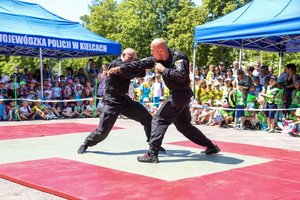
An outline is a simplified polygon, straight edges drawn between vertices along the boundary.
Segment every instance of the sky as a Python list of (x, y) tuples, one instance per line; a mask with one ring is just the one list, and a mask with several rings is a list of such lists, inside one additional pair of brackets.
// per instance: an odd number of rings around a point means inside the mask
[[(80, 16), (82, 16), (86, 14), (89, 14), (89, 10), (88, 5), (92, 4), (91, 3), (91, 0), (19, 0), (25, 2), (36, 3), (40, 5), (49, 11), (57, 15), (66, 19), (78, 22), (80, 22)], [(196, 4), (199, 5), (201, 0), (195, 0)]]

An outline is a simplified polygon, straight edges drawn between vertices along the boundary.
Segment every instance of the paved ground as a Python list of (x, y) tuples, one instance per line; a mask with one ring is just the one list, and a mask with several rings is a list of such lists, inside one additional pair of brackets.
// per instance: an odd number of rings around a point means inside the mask
[[(104, 163), (102, 166), (109, 168), (138, 174), (148, 176), (147, 171), (152, 169), (143, 168), (143, 170), (139, 171), (140, 165), (136, 162), (135, 157), (147, 150), (143, 128), (137, 123), (131, 120), (125, 119), (119, 119), (115, 125), (118, 127), (124, 127), (125, 129), (113, 131), (107, 139), (102, 143), (88, 150), (93, 151), (97, 151), (96, 155), (88, 155), (80, 156), (75, 153), (78, 147), (86, 136), (87, 132), (74, 134), (46, 137), (9, 140), (4, 140), (0, 141), (0, 164), (53, 157), (61, 157), (91, 164)], [(261, 131), (237, 130), (214, 127), (210, 127), (203, 125), (197, 125), (211, 140), (242, 144), (247, 144), (264, 147), (270, 147), (296, 151), (300, 151), (300, 138), (294, 138), (284, 134), (279, 133), (271, 134)], [(22, 186), (0, 178), (0, 199), (10, 200), (11, 199), (44, 199), (55, 200), (62, 199), (60, 197)], [(176, 148), (188, 151), (192, 150), (187, 147), (174, 147), (171, 143), (187, 140), (171, 125), (168, 130), (165, 137), (163, 146), (167, 148), (172, 154), (176, 154)], [(90, 119), (61, 120), (49, 121), (11, 122), (1, 122), (0, 126), (21, 126), (27, 124), (47, 124), (73, 122), (85, 124), (98, 124), (98, 119)], [(159, 174), (155, 175), (152, 171), (150, 176), (167, 180), (171, 180), (190, 177), (190, 174), (182, 174), (181, 177), (175, 177), (167, 174), (163, 176)], [(126, 159), (130, 159), (129, 165), (123, 166), (114, 164), (113, 159), (124, 159), (122, 152), (126, 152)], [(254, 159), (250, 157), (244, 157), (241, 159), (248, 161), (242, 164), (260, 163), (267, 162), (263, 159)], [(190, 162), (182, 162), (185, 167), (189, 167), (194, 174), (199, 172), (195, 169), (191, 168), (197, 160)], [(161, 163), (172, 164), (170, 156), (161, 157)], [(163, 167), (168, 169), (168, 165), (161, 166), (160, 170), (164, 170)], [(227, 157), (237, 157), (232, 154), (226, 154)], [(101, 153), (102, 150), (111, 153)], [(192, 157), (197, 150), (191, 153)], [(207, 167), (212, 162), (207, 162)], [(43, 147), (38, 145), (43, 143)]]

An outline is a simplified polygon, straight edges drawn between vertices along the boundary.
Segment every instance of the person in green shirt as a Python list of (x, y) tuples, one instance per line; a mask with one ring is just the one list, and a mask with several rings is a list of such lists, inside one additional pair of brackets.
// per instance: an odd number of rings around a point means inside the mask
[[(275, 103), (275, 98), (278, 92), (278, 88), (276, 86), (277, 82), (277, 78), (275, 76), (271, 76), (270, 79), (269, 84), (267, 87), (266, 91), (261, 93), (261, 96), (265, 97), (267, 104), (266, 109), (277, 109), (277, 105)], [(267, 124), (268, 128), (265, 130), (268, 131), (270, 133), (275, 133), (275, 116), (276, 110), (268, 110), (264, 113), (266, 113), (267, 119)]]
[[(234, 128), (244, 128), (244, 119), (245, 111), (244, 113), (246, 97), (245, 92), (245, 83), (243, 82), (238, 82), (238, 87), (233, 90), (230, 94), (229, 97), (229, 101), (235, 102), (234, 103), (234, 105), (237, 110), (235, 111)], [(239, 126), (241, 127), (238, 127), (238, 124), (239, 118), (241, 122)]]

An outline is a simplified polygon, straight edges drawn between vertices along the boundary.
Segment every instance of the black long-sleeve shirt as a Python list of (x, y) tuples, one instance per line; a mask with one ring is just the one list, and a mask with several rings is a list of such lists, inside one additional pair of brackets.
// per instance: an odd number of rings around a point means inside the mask
[[(118, 97), (126, 95), (128, 92), (129, 87), (130, 83), (130, 80), (136, 77), (141, 77), (145, 76), (145, 70), (132, 71), (128, 70), (129, 71), (124, 72), (121, 74), (114, 74), (109, 77), (106, 78), (106, 84), (105, 88), (106, 94), (107, 95), (114, 97)], [(113, 61), (110, 64), (108, 68), (110, 69), (116, 67), (121, 66), (125, 64), (126, 63), (122, 61), (121, 58), (118, 58)]]
[(144, 59), (127, 63), (121, 66), (121, 74), (125, 74), (131, 72), (136, 72), (155, 67), (155, 62), (161, 63), (165, 68), (163, 72), (160, 73), (166, 85), (170, 90), (172, 92), (177, 91), (186, 90), (190, 88), (189, 69), (189, 61), (187, 57), (182, 53), (171, 49), (168, 49), (169, 53), (169, 57), (168, 60), (164, 61), (155, 61), (153, 57), (149, 57)]

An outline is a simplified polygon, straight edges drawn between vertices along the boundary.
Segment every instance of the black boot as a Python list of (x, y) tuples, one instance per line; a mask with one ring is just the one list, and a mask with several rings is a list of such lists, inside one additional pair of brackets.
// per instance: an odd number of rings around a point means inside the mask
[(139, 162), (154, 163), (159, 163), (158, 156), (153, 154), (151, 156), (148, 152), (142, 156), (138, 156), (137, 159)]
[(200, 152), (203, 153), (205, 153), (207, 155), (216, 154), (220, 152), (221, 151), (219, 147), (216, 145), (215, 144), (213, 148), (208, 148), (204, 151)]
[(81, 145), (77, 151), (78, 154), (82, 154), (86, 153), (86, 151), (88, 147), (85, 145)]

